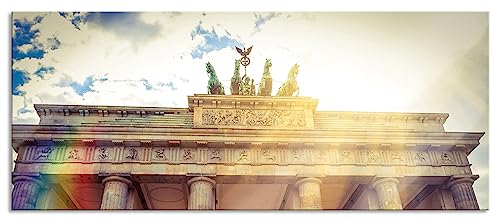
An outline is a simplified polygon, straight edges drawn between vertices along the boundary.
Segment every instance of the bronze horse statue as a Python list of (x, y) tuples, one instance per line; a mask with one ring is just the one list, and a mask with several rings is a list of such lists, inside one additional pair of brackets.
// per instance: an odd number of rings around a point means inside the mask
[(261, 81), (259, 88), (258, 95), (261, 96), (271, 96), (272, 88), (272, 78), (270, 72), (270, 68), (272, 65), (271, 59), (266, 59), (263, 75)]
[(287, 81), (281, 85), (276, 96), (292, 96), (295, 91), (297, 91), (296, 97), (299, 93), (299, 88), (296, 79), (297, 73), (298, 75), (299, 69), (298, 71), (299, 65), (297, 64), (295, 64), (291, 69), (289, 72)]
[(206, 70), (209, 77), (207, 89), (208, 89), (208, 94), (221, 95), (225, 95), (224, 88), (220, 81), (218, 79), (215, 71), (213, 66), (208, 62), (206, 64)]
[(240, 77), (240, 71), (239, 73), (240, 67), (240, 62), (239, 60), (235, 60), (235, 66), (233, 75), (231, 79), (231, 85), (230, 87), (232, 96), (233, 95), (239, 95), (239, 89), (242, 81)]

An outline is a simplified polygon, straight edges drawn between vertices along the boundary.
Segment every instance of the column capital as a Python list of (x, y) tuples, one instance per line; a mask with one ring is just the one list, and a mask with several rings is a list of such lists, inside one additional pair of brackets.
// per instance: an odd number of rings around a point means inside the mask
[(215, 209), (215, 195), (216, 181), (208, 177), (199, 176), (189, 179), (187, 182), (189, 188), (188, 210), (211, 210)]
[(105, 177), (102, 181), (103, 184), (107, 183), (105, 182), (114, 181), (118, 181), (126, 184), (130, 187), (132, 184), (132, 182), (128, 179), (124, 177), (116, 176), (107, 176), (109, 177)]
[(308, 177), (297, 180), (295, 184), (296, 189), (297, 187), (300, 204), (300, 209), (322, 209), (321, 190), (321, 186), (322, 182), (319, 178), (313, 177)]
[(196, 177), (189, 179), (187, 182), (188, 186), (191, 186), (192, 183), (199, 181), (204, 181), (209, 182), (214, 188), (216, 184), (216, 181), (208, 177)]
[(451, 188), (449, 187), (453, 186), (457, 184), (464, 183), (469, 183), (473, 184), (475, 181), (474, 177), (453, 177), (453, 178), (449, 180), (446, 184), (446, 188)]
[(22, 175), (18, 175), (13, 177), (12, 182), (13, 184), (19, 181), (30, 181), (38, 185), (39, 187), (44, 188), (45, 186), (45, 185), (44, 181), (39, 178), (31, 176)]
[(317, 183), (321, 185), (322, 183), (321, 179), (314, 177), (305, 177), (307, 178), (302, 178), (296, 181), (295, 183), (295, 187), (297, 187), (302, 184), (306, 182), (312, 182)]
[(101, 204), (101, 209), (125, 209), (127, 204), (128, 191), (131, 186), (132, 182), (128, 179), (123, 177), (117, 176), (108, 176), (103, 179), (102, 182), (105, 186), (104, 189)]
[(36, 174), (19, 174), (13, 173), (13, 177), (12, 181), (13, 183), (12, 196), (11, 194), (12, 200), (12, 209), (16, 210), (31, 209), (36, 209), (37, 203), (41, 189), (45, 188), (44, 181), (38, 178)]
[(397, 185), (399, 185), (399, 180), (395, 178), (391, 177), (387, 177), (385, 178), (381, 178), (373, 182), (370, 186), (373, 188), (375, 188), (381, 184), (388, 182), (395, 183)]
[(446, 187), (450, 189), (456, 209), (472, 209), (476, 210), (480, 208), (479, 207), (474, 191), (473, 186), (474, 180), (479, 177), (476, 175), (461, 175), (457, 176), (452, 176), (450, 180), (446, 183)]
[(380, 209), (400, 210), (403, 209), (398, 185), (399, 185), (399, 180), (393, 177), (384, 177), (386, 178), (381, 178), (375, 181), (370, 185), (376, 192), (379, 203)]

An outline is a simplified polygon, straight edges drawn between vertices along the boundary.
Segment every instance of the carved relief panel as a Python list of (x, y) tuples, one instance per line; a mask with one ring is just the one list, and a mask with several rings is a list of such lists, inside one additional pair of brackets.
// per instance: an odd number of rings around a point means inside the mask
[(454, 164), (455, 162), (454, 156), (453, 156), (452, 152), (448, 151), (444, 152), (439, 152), (437, 153), (439, 157), (438, 162), (440, 162), (442, 164)]
[(371, 164), (378, 164), (383, 163), (383, 157), (379, 150), (366, 150), (362, 152), (362, 156), (364, 160), (364, 162)]
[(261, 155), (260, 160), (261, 158), (261, 163), (266, 164), (274, 164), (278, 162), (278, 151), (274, 148), (264, 148), (260, 150)]
[(152, 151), (152, 155), (151, 159), (155, 161), (165, 161), (170, 160), (170, 152), (169, 148), (165, 147), (154, 147)]
[(218, 148), (218, 147), (216, 148), (209, 148), (208, 151), (208, 162), (211, 163), (219, 163), (224, 161), (224, 156), (225, 152), (223, 148)]
[(406, 156), (405, 152), (401, 151), (390, 151), (388, 152), (387, 153), (388, 157), (388, 161), (391, 163), (396, 164), (405, 164), (406, 162)]
[(339, 150), (339, 153), (341, 154), (338, 155), (340, 164), (341, 163), (345, 163), (350, 164), (357, 162), (355, 160), (355, 155), (354, 151), (348, 150)]
[(239, 148), (234, 151), (234, 155), (233, 159), (235, 160), (235, 163), (240, 164), (251, 163), (251, 157), (250, 155), (251, 153), (249, 148)]
[(180, 161), (183, 162), (196, 162), (197, 160), (196, 156), (197, 154), (197, 149), (195, 148), (181, 148), (181, 156)]
[(414, 161), (416, 165), (425, 165), (430, 164), (430, 160), (429, 155), (428, 153), (424, 151), (419, 151), (421, 152), (412, 152), (412, 156), (413, 160)]
[(300, 164), (304, 162), (305, 160), (304, 151), (305, 150), (301, 148), (297, 148), (293, 147), (294, 148), (289, 148), (288, 155), (288, 163), (293, 164)]
[(112, 147), (100, 146), (102, 147), (96, 147), (94, 151), (95, 151), (94, 156), (94, 160), (99, 161), (110, 161), (114, 159), (114, 148)]
[(124, 160), (129, 161), (137, 161), (141, 159), (140, 156), (140, 150), (142, 150), (141, 148), (135, 147), (126, 147), (128, 148), (124, 148), (124, 151), (123, 156)]
[(54, 160), (54, 153), (55, 147), (49, 146), (39, 146), (41, 147), (37, 147), (35, 153), (33, 160)]
[(232, 109), (203, 109), (202, 116), (202, 125), (241, 126), (273, 127), (304, 127), (306, 124), (305, 115), (303, 110), (260, 110), (238, 109), (240, 110)]
[(64, 160), (76, 161), (83, 160), (84, 155), (85, 153), (83, 148), (68, 148), (65, 155)]

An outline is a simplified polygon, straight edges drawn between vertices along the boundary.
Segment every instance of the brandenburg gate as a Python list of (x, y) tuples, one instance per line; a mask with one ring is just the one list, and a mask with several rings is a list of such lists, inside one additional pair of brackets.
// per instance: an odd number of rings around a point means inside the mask
[(38, 125), (12, 125), (12, 148), (17, 154), (12, 179), (12, 209), (201, 209), (205, 210), (254, 209), (369, 209), (409, 210), (414, 209), (479, 209), (472, 185), (478, 177), (471, 170), (468, 156), (478, 144), (484, 133), (448, 132), (442, 127), (449, 115), (442, 113), (385, 113), (316, 111), (318, 100), (309, 97), (196, 94), (188, 97), (188, 108), (69, 105), (38, 104), (34, 106), (41, 120)]

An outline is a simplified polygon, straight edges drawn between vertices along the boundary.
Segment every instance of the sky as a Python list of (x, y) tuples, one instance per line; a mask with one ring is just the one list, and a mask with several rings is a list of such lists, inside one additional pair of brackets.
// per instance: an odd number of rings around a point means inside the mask
[(488, 13), (442, 12), (438, 13), (326, 12), (293, 13), (287, 12), (230, 12), (108, 13), (58, 13), (14, 12), (12, 18), (12, 124), (37, 124), (39, 119), (32, 104), (44, 103), (57, 104), (187, 107), (187, 96), (207, 93), (206, 84), (208, 80), (204, 64), (210, 61), (228, 94), (235, 60), (240, 58), (234, 47), (253, 47), (250, 57), (252, 61), (246, 73), (259, 84), (266, 58), (272, 59), (273, 95), (286, 79), (289, 70), (295, 63), (299, 64), (298, 82), (301, 95), (319, 99), (318, 110), (345, 111), (404, 112), (441, 112), (451, 114), (444, 126), (447, 131), (486, 132), (479, 145), (469, 156), (473, 171), (482, 177), (473, 185), (481, 208), (489, 208), (488, 196), (489, 182), (489, 133), (488, 129), (489, 91), (489, 64)]

